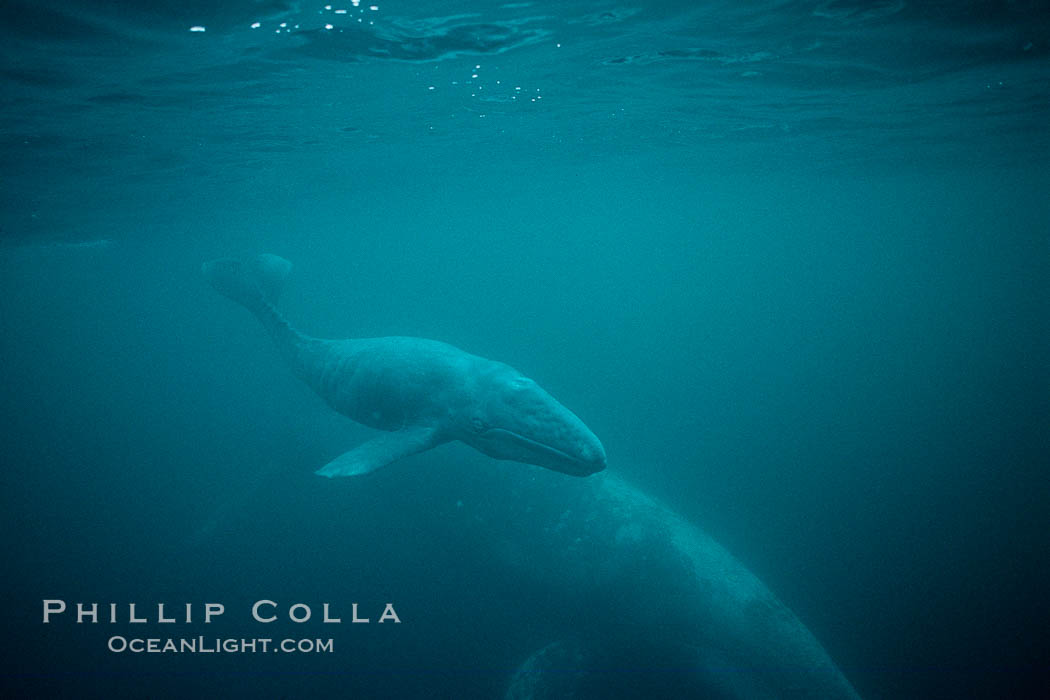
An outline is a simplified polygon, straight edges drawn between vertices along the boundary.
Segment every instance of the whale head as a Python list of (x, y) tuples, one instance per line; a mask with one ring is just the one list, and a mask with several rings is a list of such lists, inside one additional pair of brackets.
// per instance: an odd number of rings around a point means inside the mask
[(535, 465), (574, 476), (586, 476), (603, 470), (606, 465), (605, 451), (600, 441), (581, 420), (533, 381), (508, 366), (502, 365), (479, 381), (473, 404), (463, 417), (459, 439), (490, 457)]

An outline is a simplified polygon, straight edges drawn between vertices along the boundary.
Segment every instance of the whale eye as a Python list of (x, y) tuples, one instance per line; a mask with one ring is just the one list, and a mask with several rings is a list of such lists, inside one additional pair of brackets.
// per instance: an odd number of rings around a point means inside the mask
[(478, 433), (483, 432), (486, 428), (486, 424), (479, 416), (475, 416), (470, 419), (470, 423), (471, 427), (474, 431)]

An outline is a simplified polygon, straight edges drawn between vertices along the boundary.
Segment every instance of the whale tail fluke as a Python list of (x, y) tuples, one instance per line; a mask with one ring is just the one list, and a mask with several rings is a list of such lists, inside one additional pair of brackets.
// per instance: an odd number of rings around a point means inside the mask
[(293, 328), (275, 307), (277, 301), (293, 266), (288, 260), (272, 254), (261, 254), (245, 261), (226, 258), (205, 262), (202, 266), (202, 274), (216, 291), (245, 307), (254, 314), (271, 335), (285, 358), (298, 372), (302, 371), (303, 363), (302, 350), (311, 340)]
[(256, 313), (276, 303), (293, 265), (288, 260), (272, 254), (261, 254), (247, 261), (224, 258), (207, 262), (202, 265), (202, 273), (211, 285), (221, 294), (235, 301)]

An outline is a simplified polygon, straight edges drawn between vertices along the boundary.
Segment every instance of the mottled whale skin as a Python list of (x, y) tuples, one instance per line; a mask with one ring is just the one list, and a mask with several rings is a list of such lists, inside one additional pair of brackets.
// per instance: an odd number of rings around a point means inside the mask
[[(403, 502), (435, 535), (474, 555), (525, 588), (530, 607), (521, 611), (523, 626), (549, 625), (549, 644), (507, 655), (509, 666), (521, 665), (508, 683), (507, 698), (701, 698), (858, 700), (858, 695), (808, 628), (759, 579), (709, 535), (610, 470), (583, 480), (565, 480), (542, 470), (499, 469), (481, 474), (466, 465), (427, 473), (420, 487), (421, 502)], [(401, 493), (403, 478), (396, 473), (385, 474), (376, 489)], [(439, 505), (428, 499), (435, 493), (454, 493), (458, 501)], [(535, 608), (536, 600), (547, 601), (542, 609)], [(420, 566), (441, 566), (430, 561)]]
[(331, 340), (310, 337), (293, 328), (274, 306), (292, 266), (287, 260), (266, 253), (246, 261), (222, 259), (204, 263), (202, 273), (217, 291), (248, 308), (266, 328), (293, 370), (335, 410), (360, 423), (385, 432), (335, 459), (316, 473), (329, 477), (363, 475), (401, 458), (456, 439), (496, 459), (518, 461), (577, 476), (586, 476), (605, 469), (606, 457), (602, 444), (581, 420), (530, 379), (508, 365), (472, 355), (446, 343), (422, 338), (396, 337)]
[[(449, 546), (433, 549), (418, 565), (426, 571), (459, 565), (441, 552), (465, 552), (532, 592), (520, 622), (549, 631), (548, 644), (508, 652), (508, 699), (713, 698), (743, 700), (802, 699), (857, 700), (858, 695), (811, 632), (762, 582), (708, 535), (630, 483), (606, 471), (587, 479), (564, 479), (548, 470), (471, 469), (471, 460), (413, 474), (415, 488), (406, 490), (401, 471), (384, 471), (361, 485), (366, 496), (399, 493), (399, 506), (413, 513), (414, 525)], [(219, 291), (249, 308), (263, 322), (296, 372), (339, 412), (398, 437), (389, 443), (373, 440), (341, 457), (320, 472), (362, 473), (437, 443), (458, 438), (497, 458), (524, 461), (571, 473), (592, 473), (605, 466), (604, 449), (580, 420), (513, 369), (434, 341), (406, 337), (329, 341), (306, 337), (287, 324), (272, 305), (291, 264), (272, 255), (245, 262), (222, 260), (204, 264), (204, 274)]]

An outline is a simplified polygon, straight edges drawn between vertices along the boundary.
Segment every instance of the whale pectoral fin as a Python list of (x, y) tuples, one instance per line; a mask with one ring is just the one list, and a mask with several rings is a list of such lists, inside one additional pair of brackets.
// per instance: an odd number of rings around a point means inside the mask
[(363, 475), (376, 470), (399, 459), (428, 449), (441, 442), (437, 436), (437, 430), (430, 426), (415, 426), (396, 431), (382, 434), (346, 452), (314, 473), (330, 478)]

